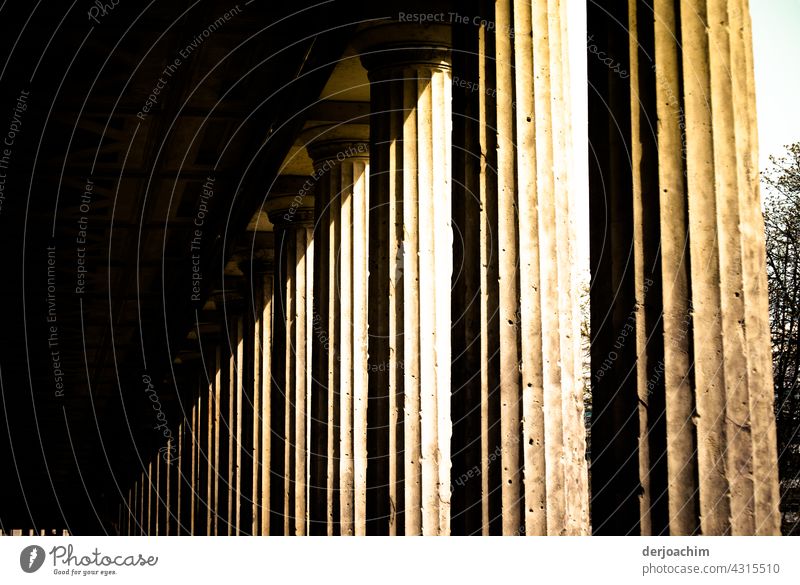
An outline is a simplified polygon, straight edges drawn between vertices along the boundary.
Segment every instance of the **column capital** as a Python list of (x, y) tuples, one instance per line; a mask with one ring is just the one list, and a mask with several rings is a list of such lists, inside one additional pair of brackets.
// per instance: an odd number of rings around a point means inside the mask
[(270, 222), (277, 226), (284, 226), (292, 224), (311, 224), (314, 220), (314, 187), (315, 181), (314, 177), (291, 177), (278, 177), (265, 203), (264, 208), (268, 215)]
[(238, 266), (246, 278), (250, 279), (257, 276), (274, 273), (274, 263), (272, 259), (260, 258), (253, 258), (252, 260), (248, 259), (242, 261), (238, 263)]
[(217, 289), (211, 293), (210, 298), (214, 306), (214, 310), (224, 313), (229, 313), (236, 314), (242, 312), (245, 306), (244, 298), (239, 290), (234, 288), (229, 288), (225, 289)]
[(369, 124), (323, 124), (306, 129), (301, 136), (301, 140), (305, 145), (316, 169), (328, 163), (329, 165), (359, 159), (369, 161)]
[[(366, 522), (371, 532), (394, 534), (450, 534), (450, 438), (453, 430), (450, 415), (451, 312), (450, 292), (453, 259), (451, 191), (452, 123), (450, 27), (418, 25), (384, 21), (362, 30), (354, 42), (369, 73), (372, 123), (371, 154), (378, 168), (370, 178), (368, 220), (370, 234), (367, 264), (358, 268), (368, 275), (367, 320), (367, 391), (372, 429), (376, 429), (373, 448), (353, 461), (370, 460), (361, 470), (372, 490), (362, 489), (368, 510)], [(405, 510), (402, 516), (393, 514), (394, 504), (402, 498)], [(361, 418), (363, 400), (352, 405)], [(363, 256), (354, 251), (352, 258)]]
[(274, 261), (265, 259), (257, 259), (252, 264), (252, 270), (253, 274), (274, 274)]
[(450, 25), (405, 23), (393, 20), (367, 24), (356, 34), (353, 43), (360, 54), (362, 63), (367, 70), (371, 80), (387, 74), (397, 67), (420, 66), (441, 69), (451, 69), (452, 34)]

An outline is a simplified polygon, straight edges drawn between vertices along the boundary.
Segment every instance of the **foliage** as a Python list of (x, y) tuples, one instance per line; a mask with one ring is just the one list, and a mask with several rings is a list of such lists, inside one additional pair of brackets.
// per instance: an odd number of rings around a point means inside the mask
[(800, 386), (798, 378), (800, 374), (800, 142), (787, 147), (783, 157), (770, 156), (770, 167), (761, 175), (764, 188), (765, 227), (774, 377), (782, 515), (784, 534), (797, 534), (800, 530)]

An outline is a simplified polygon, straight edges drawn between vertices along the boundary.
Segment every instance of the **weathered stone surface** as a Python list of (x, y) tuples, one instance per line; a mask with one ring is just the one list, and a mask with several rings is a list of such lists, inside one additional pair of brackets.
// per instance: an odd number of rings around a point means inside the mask
[(314, 162), (316, 203), (315, 237), (317, 268), (313, 340), (315, 385), (312, 394), (312, 443), (316, 446), (317, 456), (311, 471), (311, 484), (318, 502), (312, 502), (312, 520), (316, 532), (321, 534), (364, 535), (366, 531), (367, 407), (367, 288), (369, 127), (364, 125), (337, 124), (316, 126), (305, 133), (303, 139)]
[[(629, 74), (623, 77), (589, 54), (590, 80), (597, 92), (590, 107), (590, 138), (598, 158), (592, 172), (593, 288), (593, 374), (604, 373), (593, 386), (595, 442), (606, 447), (593, 453), (593, 528), (600, 533), (683, 534), (778, 534), (778, 497), (764, 244), (756, 165), (755, 115), (750, 24), (745, 1), (731, 0), (688, 3), (656, 2), (651, 8), (640, 5), (620, 6), (604, 16), (593, 10), (588, 20), (595, 43), (617, 59)], [(630, 325), (633, 334), (623, 342), (614, 338)], [(629, 35), (621, 37), (611, 19), (625, 27)], [(613, 115), (615, 127), (604, 124)]]
[(451, 189), (451, 61), (449, 28), (384, 23), (365, 29), (356, 41), (371, 80), (370, 233), (369, 381), (373, 455), (370, 459), (370, 483), (377, 488), (366, 512), (372, 521), (369, 532), (396, 534), (450, 534), (450, 279), (452, 272)]
[[(279, 266), (276, 277), (274, 319), (282, 324), (286, 340), (281, 348), (276, 344), (273, 348), (283, 354), (274, 356), (273, 363), (285, 363), (285, 373), (276, 386), (283, 411), (283, 535), (306, 535), (308, 521), (307, 504), (308, 408), (311, 389), (311, 363), (310, 356), (313, 309), (313, 268), (314, 264), (313, 221), (314, 199), (313, 193), (304, 191), (302, 187), (293, 194), (276, 194), (267, 201), (267, 211), (276, 231), (275, 245)], [(273, 409), (278, 405), (273, 401)]]

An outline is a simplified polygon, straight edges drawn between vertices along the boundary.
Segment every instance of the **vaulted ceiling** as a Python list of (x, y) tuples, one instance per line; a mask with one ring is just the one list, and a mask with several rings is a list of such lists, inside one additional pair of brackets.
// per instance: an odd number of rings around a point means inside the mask
[[(0, 216), (3, 268), (0, 362), (2, 414), (0, 527), (63, 525), (78, 533), (107, 530), (107, 518), (116, 514), (119, 495), (152, 452), (158, 438), (146, 381), (151, 379), (167, 418), (173, 424), (183, 416), (183, 399), (196, 390), (181, 366), (199, 356), (195, 329), (214, 333), (216, 299), (234, 296), (247, 283), (239, 264), (253, 249), (269, 251), (272, 231), (262, 208), (271, 186), (278, 192), (287, 176), (309, 174), (312, 164), (297, 137), (304, 126), (367, 116), (368, 82), (357, 58), (347, 46), (357, 10), (351, 3), (246, 2), (151, 3), (145, 6), (121, 0), (114, 8), (89, 20), (85, 7), (54, 5), (2, 10), (1, 54), (9, 56), (1, 78), (0, 135), (22, 94), (27, 103), (11, 148)], [(199, 283), (201, 294), (192, 301), (193, 286)], [(203, 279), (191, 277), (197, 265)]]

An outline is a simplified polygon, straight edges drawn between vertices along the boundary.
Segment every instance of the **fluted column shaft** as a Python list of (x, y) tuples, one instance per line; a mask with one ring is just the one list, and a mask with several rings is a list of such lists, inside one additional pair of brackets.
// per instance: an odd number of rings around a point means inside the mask
[(243, 400), (244, 374), (244, 342), (243, 303), (238, 295), (218, 293), (215, 303), (220, 323), (220, 344), (215, 381), (216, 387), (214, 412), (217, 422), (214, 428), (214, 457), (216, 465), (215, 483), (216, 535), (237, 535), (240, 529), (242, 480), (241, 471), (243, 460), (242, 428), (244, 411), (251, 406)]
[(315, 165), (315, 192), (316, 210), (315, 245), (317, 268), (314, 325), (315, 390), (312, 394), (312, 439), (316, 452), (311, 471), (311, 484), (317, 500), (312, 519), (314, 532), (321, 534), (364, 535), (366, 531), (367, 455), (367, 319), (368, 175), (369, 159), (368, 126), (319, 126), (307, 132), (308, 148)]
[(146, 489), (145, 479), (146, 475), (143, 471), (139, 480), (139, 491), (138, 495), (139, 499), (138, 512), (138, 520), (137, 535), (146, 535), (146, 526), (144, 522), (144, 506), (146, 503), (145, 493)]
[(454, 303), (464, 311), (453, 323), (465, 337), (456, 366), (459, 419), (454, 493), (460, 530), (470, 534), (545, 535), (588, 533), (588, 484), (579, 327), (578, 268), (574, 251), (576, 206), (572, 187), (566, 6), (557, 0), (483, 2), (480, 17), (495, 27), (457, 30), (459, 55), (456, 74), (459, 79), (455, 122), (461, 148), (456, 168), (454, 212), (461, 237), (457, 254), (464, 262), (454, 286)]
[(273, 267), (271, 263), (258, 262), (253, 271), (251, 280), (253, 321), (253, 341), (252, 448), (251, 452), (252, 462), (252, 517), (251, 534), (256, 535), (268, 535), (270, 530), (270, 492), (272, 479), (270, 465), (272, 440), (271, 415), (272, 399), (271, 392), (272, 371)]
[(197, 453), (198, 449), (197, 408), (197, 403), (193, 401), (190, 408), (188, 408), (186, 424), (186, 473), (185, 482), (187, 506), (187, 516), (185, 522), (185, 527), (188, 535), (192, 535), (196, 534), (196, 525), (198, 501), (197, 486)]
[[(590, 138), (598, 156), (592, 170), (593, 342), (594, 410), (593, 436), (600, 442), (611, 437), (610, 449), (599, 451), (593, 464), (595, 532), (658, 534), (779, 534), (778, 491), (763, 223), (759, 200), (752, 50), (747, 0), (707, 0), (677, 3), (660, 0), (651, 5), (640, 1), (605, 12), (590, 7), (590, 82), (598, 94), (590, 97)], [(611, 70), (595, 55), (600, 50), (612, 55), (626, 75)], [(630, 33), (624, 46), (614, 42), (620, 26)], [(627, 324), (632, 334), (623, 341), (613, 341)], [(630, 152), (631, 160), (619, 160), (618, 152)]]
[(210, 343), (206, 351), (207, 355), (205, 378), (206, 389), (205, 394), (206, 411), (204, 417), (204, 435), (202, 439), (205, 452), (205, 485), (201, 486), (205, 504), (205, 535), (210, 536), (215, 535), (216, 519), (216, 512), (214, 486), (215, 486), (216, 466), (215, 438), (217, 422), (216, 410), (217, 406), (216, 397), (218, 373), (216, 369), (216, 357), (217, 349), (215, 343)]
[(148, 462), (147, 471), (147, 498), (146, 517), (145, 534), (153, 536), (155, 532), (154, 522), (156, 514), (156, 503), (157, 495), (156, 491), (157, 487), (155, 480), (155, 466), (152, 459)]
[(228, 408), (229, 434), (228, 446), (229, 450), (228, 481), (228, 535), (234, 535), (239, 534), (241, 509), (241, 477), (242, 455), (241, 435), (242, 429), (242, 395), (243, 373), (242, 363), (244, 350), (243, 345), (243, 334), (241, 317), (237, 314), (228, 316), (230, 323), (230, 330), (228, 342), (230, 346), (229, 367), (229, 382), (230, 388)]
[(367, 29), (358, 40), (371, 83), (370, 193), (369, 352), (370, 426), (375, 430), (369, 445), (376, 447), (368, 468), (372, 492), (370, 532), (397, 534), (450, 534), (450, 280), (452, 272), (451, 189), (451, 70), (449, 27), (418, 27), (388, 24)]
[(221, 497), (222, 469), (221, 463), (222, 459), (221, 444), (225, 432), (222, 401), (224, 394), (223, 386), (225, 378), (223, 371), (223, 355), (221, 346), (217, 344), (213, 352), (212, 364), (213, 374), (213, 394), (210, 411), (212, 419), (209, 436), (211, 443), (210, 449), (212, 466), (208, 491), (210, 492), (209, 501), (212, 514), (209, 530), (209, 535), (215, 536), (224, 534), (225, 530), (220, 520), (221, 506)]
[(187, 458), (186, 454), (184, 437), (185, 433), (185, 422), (181, 421), (178, 426), (176, 439), (177, 443), (177, 453), (178, 459), (176, 463), (175, 476), (175, 495), (176, 493), (174, 508), (175, 509), (176, 535), (182, 535), (186, 533), (184, 526), (185, 515), (184, 510), (186, 498), (186, 494), (184, 473), (184, 463)]
[[(219, 330), (219, 338), (210, 344), (209, 359), (208, 387), (201, 389), (202, 398), (197, 402), (206, 402), (207, 413), (202, 410), (195, 414), (196, 424), (200, 426), (195, 448), (184, 452), (184, 458), (196, 457), (195, 470), (197, 475), (204, 466), (210, 473), (207, 482), (199, 486), (195, 497), (199, 505), (193, 505), (195, 524), (194, 530), (212, 535), (232, 535), (236, 533), (237, 523), (236, 514), (239, 491), (237, 487), (237, 472), (240, 461), (241, 441), (237, 426), (242, 380), (239, 373), (243, 305), (239, 299), (218, 292), (213, 300), (215, 307), (214, 319)], [(209, 493), (208, 505), (211, 511), (206, 510), (203, 501)], [(183, 523), (191, 526), (191, 519), (187, 518)], [(208, 521), (211, 515), (209, 525), (202, 526), (204, 521)], [(206, 461), (205, 449), (209, 449)]]
[[(281, 320), (286, 342), (281, 347), (275, 346), (283, 355), (276, 355), (272, 362), (286, 364), (278, 392), (282, 393), (283, 419), (283, 470), (284, 484), (281, 498), (283, 505), (283, 535), (303, 535), (307, 533), (308, 513), (307, 506), (308, 492), (307, 477), (309, 450), (308, 421), (311, 386), (311, 358), (310, 354), (313, 310), (313, 276), (314, 256), (313, 233), (313, 195), (299, 192), (294, 196), (274, 197), (267, 202), (270, 219), (275, 226), (275, 253), (279, 263), (276, 286), (275, 320)], [(274, 399), (272, 403), (273, 413), (277, 405)]]

